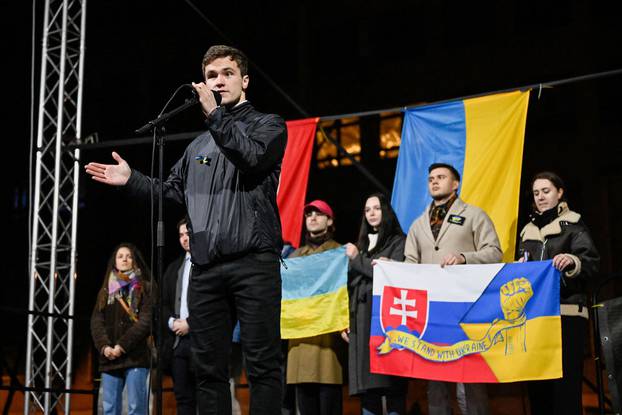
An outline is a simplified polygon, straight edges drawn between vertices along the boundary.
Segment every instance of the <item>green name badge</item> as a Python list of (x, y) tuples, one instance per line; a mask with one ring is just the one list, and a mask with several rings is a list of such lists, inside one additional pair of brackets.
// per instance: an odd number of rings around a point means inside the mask
[(465, 217), (464, 217), (457, 215), (450, 215), (448, 219), (448, 222), (453, 224), (462, 225), (463, 225), (465, 221)]

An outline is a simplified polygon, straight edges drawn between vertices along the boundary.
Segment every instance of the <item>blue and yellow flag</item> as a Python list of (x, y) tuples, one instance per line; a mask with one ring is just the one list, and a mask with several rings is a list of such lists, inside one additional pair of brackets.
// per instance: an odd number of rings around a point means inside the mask
[(282, 288), (281, 327), (281, 337), (285, 339), (302, 338), (343, 330), (349, 326), (349, 314), (347, 285), (348, 259), (345, 253), (345, 246), (320, 253), (307, 256), (285, 259), (285, 266), (281, 266)]
[(562, 350), (560, 308), (560, 274), (549, 260), (541, 262), (450, 266), (442, 268), (437, 264), (413, 264), (379, 261), (374, 268), (374, 275), (370, 340), (370, 368), (371, 372), (417, 378), (456, 382), (510, 382), (561, 378), (562, 374)]
[(518, 91), (415, 108), (406, 110), (392, 196), (392, 203), (403, 229), (408, 230), (415, 219), (422, 214), (431, 200), (427, 187), (428, 167), (433, 163), (440, 162), (453, 165), (462, 175), (460, 197), (466, 202), (482, 208), (492, 219), (499, 237), (505, 261), (512, 261), (514, 257), (523, 148), (529, 93)]

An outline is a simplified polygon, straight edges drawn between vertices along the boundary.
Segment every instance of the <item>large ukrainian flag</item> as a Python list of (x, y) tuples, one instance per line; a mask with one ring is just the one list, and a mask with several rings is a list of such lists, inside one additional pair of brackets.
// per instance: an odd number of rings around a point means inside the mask
[(347, 283), (348, 259), (345, 253), (345, 246), (320, 253), (307, 256), (285, 259), (284, 264), (281, 268), (282, 288), (281, 317), (281, 338), (288, 339), (309, 337), (342, 330), (349, 327), (349, 313)]
[(409, 229), (413, 221), (422, 213), (431, 201), (427, 187), (428, 165), (437, 162), (452, 164), (462, 175), (460, 197), (466, 202), (482, 208), (491, 218), (496, 228), (504, 254), (504, 261), (512, 261), (514, 257), (523, 148), (529, 92), (517, 91), (415, 108), (406, 110), (392, 196), (392, 203), (403, 229)]

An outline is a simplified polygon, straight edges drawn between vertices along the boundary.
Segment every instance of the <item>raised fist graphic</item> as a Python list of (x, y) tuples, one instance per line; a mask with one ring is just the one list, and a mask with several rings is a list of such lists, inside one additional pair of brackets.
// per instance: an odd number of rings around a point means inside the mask
[(523, 313), (526, 304), (533, 295), (533, 291), (530, 282), (525, 278), (521, 277), (508, 282), (500, 288), (500, 302), (503, 313), (506, 320), (513, 320), (519, 318)]

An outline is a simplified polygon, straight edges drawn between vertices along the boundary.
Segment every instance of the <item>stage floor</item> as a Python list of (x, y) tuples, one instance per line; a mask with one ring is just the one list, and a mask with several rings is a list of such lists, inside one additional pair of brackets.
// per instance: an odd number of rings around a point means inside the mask
[[(492, 384), (488, 386), (491, 414), (498, 415), (524, 415), (529, 414), (529, 405), (524, 384), (518, 383), (511, 384)], [(427, 414), (426, 382), (421, 380), (411, 380), (409, 384), (408, 402), (409, 415), (422, 414)], [(72, 395), (72, 414), (79, 415), (92, 414), (93, 401), (91, 395)], [(584, 381), (583, 388), (583, 399), (584, 415), (598, 414), (598, 401), (596, 392)], [(172, 383), (170, 377), (164, 376), (164, 386), (166, 391), (163, 396), (163, 414), (175, 414), (175, 403), (174, 396), (171, 390)], [(248, 414), (248, 399), (249, 391), (243, 374), (240, 383), (236, 388), (236, 395), (240, 405), (242, 414)], [(348, 396), (347, 385), (343, 389), (344, 415), (360, 415), (360, 406), (357, 398), (353, 398)], [(87, 389), (92, 388), (92, 381), (87, 380), (85, 374), (90, 372), (90, 368), (81, 366), (76, 373), (75, 389)], [(585, 358), (584, 376), (591, 384), (595, 384), (595, 367), (592, 358)], [(23, 414), (23, 393), (15, 393), (9, 414)], [(3, 390), (0, 393), (0, 410), (4, 410), (8, 392)], [(8, 376), (3, 376), (2, 385), (7, 387), (10, 383)], [(459, 413), (454, 399), (454, 413)], [(606, 376), (603, 376), (605, 383), (606, 388)]]

